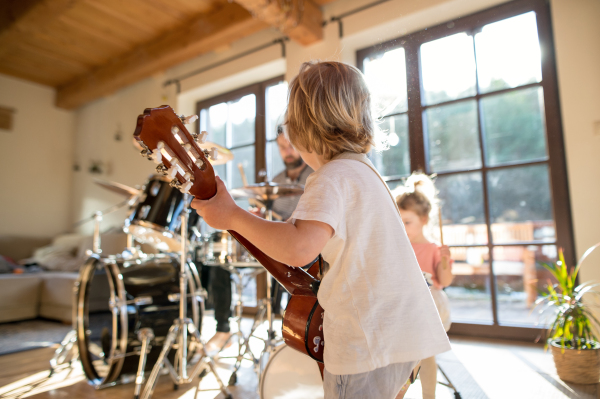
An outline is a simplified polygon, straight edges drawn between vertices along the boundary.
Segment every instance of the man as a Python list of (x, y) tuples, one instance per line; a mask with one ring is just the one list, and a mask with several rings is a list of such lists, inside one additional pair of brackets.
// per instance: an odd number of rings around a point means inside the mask
[[(211, 352), (220, 349), (231, 336), (229, 322), (232, 297), (230, 275), (226, 270), (216, 267), (211, 269), (211, 287), (215, 304), (215, 318), (217, 322), (217, 333), (206, 343), (207, 351)], [(280, 124), (277, 129), (277, 142), (280, 155), (285, 165), (285, 169), (273, 178), (271, 182), (282, 184), (305, 184), (307, 178), (313, 171), (302, 159), (300, 155), (289, 142), (283, 133), (283, 128)], [(273, 211), (285, 221), (291, 216), (299, 201), (300, 195), (275, 199), (273, 203)], [(273, 313), (280, 313), (282, 295), (284, 290), (275, 280), (272, 287), (273, 307)], [(258, 210), (254, 214), (262, 216)]]
[[(302, 160), (300, 154), (294, 148), (284, 135), (281, 124), (278, 128), (277, 142), (280, 155), (285, 165), (285, 169), (273, 178), (271, 182), (282, 184), (298, 184), (305, 185), (307, 177), (314, 171)], [(284, 221), (288, 219), (295, 209), (300, 199), (300, 195), (294, 196), (279, 198), (273, 202), (273, 211), (280, 215)]]

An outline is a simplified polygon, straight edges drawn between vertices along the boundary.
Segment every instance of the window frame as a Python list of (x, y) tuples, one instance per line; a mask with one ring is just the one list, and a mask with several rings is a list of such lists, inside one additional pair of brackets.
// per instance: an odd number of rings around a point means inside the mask
[[(543, 92), (547, 147), (548, 156), (547, 160), (536, 160), (490, 166), (486, 164), (481, 115), (478, 111), (478, 132), (482, 163), (481, 167), (473, 170), (482, 172), (482, 185), (485, 217), (489, 243), (471, 246), (488, 247), (490, 270), (490, 290), (493, 321), (492, 325), (463, 323), (453, 323), (450, 332), (455, 334), (518, 339), (534, 339), (539, 336), (542, 329), (538, 328), (513, 326), (508, 323), (498, 324), (498, 302), (496, 282), (493, 265), (493, 248), (497, 246), (519, 246), (531, 243), (494, 243), (492, 237), (488, 192), (488, 171), (543, 164), (548, 166), (553, 215), (556, 228), (556, 240), (551, 243), (536, 242), (531, 245), (555, 245), (563, 250), (567, 261), (575, 265), (575, 256), (567, 170), (557, 80), (553, 39), (549, 4), (543, 0), (515, 0), (474, 14), (441, 23), (435, 26), (366, 48), (357, 51), (357, 67), (363, 71), (363, 60), (368, 57), (401, 47), (405, 48), (406, 64), (409, 126), (409, 149), (411, 170), (427, 171), (427, 150), (423, 119), (425, 110), (431, 107), (476, 99), (479, 108), (481, 98), (533, 87), (542, 87)], [(477, 88), (475, 96), (428, 105), (422, 104), (422, 79), (420, 71), (420, 46), (424, 43), (462, 32), (475, 33), (485, 25), (525, 13), (535, 11), (539, 40), (542, 51), (541, 67), (542, 77), (541, 82), (483, 93)], [(438, 175), (442, 176), (468, 172), (468, 170), (439, 172)], [(469, 245), (457, 245), (457, 247), (469, 247)]]

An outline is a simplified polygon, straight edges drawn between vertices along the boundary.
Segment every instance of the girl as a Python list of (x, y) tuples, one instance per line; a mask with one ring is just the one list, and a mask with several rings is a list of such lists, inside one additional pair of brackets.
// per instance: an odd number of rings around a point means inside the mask
[(322, 280), (318, 293), (319, 302), (325, 310), (323, 317), (324, 347), (324, 383), (325, 399), (395, 398), (419, 360), (447, 351), (450, 346), (405, 232), (393, 196), (366, 156), (374, 141), (374, 126), (370, 111), (370, 95), (361, 72), (353, 66), (337, 62), (303, 63), (298, 76), (290, 82), (286, 125), (288, 138), (304, 160), (315, 171), (307, 179), (304, 192), (290, 220), (284, 223), (263, 220), (236, 206), (221, 180), (217, 178), (217, 194), (209, 200), (193, 200), (192, 205), (210, 226), (221, 230), (234, 229), (270, 257), (292, 266), (305, 266), (321, 253), (329, 268)]
[[(453, 279), (452, 270), (452, 263), (448, 246), (444, 245), (440, 247), (426, 239), (425, 230), (429, 223), (432, 210), (432, 203), (435, 203), (435, 188), (431, 179), (422, 173), (413, 173), (406, 182), (403, 193), (396, 198), (397, 203), (406, 232), (413, 248), (420, 267), (424, 274), (431, 276), (431, 285), (430, 289), (444, 327), (447, 333), (451, 324), (448, 298), (442, 289), (451, 284)], [(434, 355), (422, 361), (420, 375), (423, 395), (423, 399), (434, 399), (437, 380), (437, 366)]]

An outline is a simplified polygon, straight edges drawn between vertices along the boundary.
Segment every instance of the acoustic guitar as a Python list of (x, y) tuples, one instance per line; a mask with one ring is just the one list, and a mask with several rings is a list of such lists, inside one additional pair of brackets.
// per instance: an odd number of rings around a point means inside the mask
[[(157, 108), (148, 108), (138, 118), (134, 137), (143, 148), (142, 155), (158, 164), (156, 168), (157, 172), (172, 179), (171, 185), (184, 193), (188, 193), (201, 200), (208, 200), (216, 194), (216, 182), (213, 168), (207, 158), (215, 156), (214, 150), (203, 150), (198, 146), (197, 141), (202, 143), (206, 138), (205, 134), (190, 134), (183, 123), (190, 123), (189, 119), (177, 115), (170, 106), (165, 105)], [(291, 295), (284, 315), (282, 333), (284, 341), (287, 345), (309, 356), (318, 362), (322, 372), (324, 351), (323, 322), (324, 311), (317, 301), (317, 292), (319, 284), (317, 261), (307, 272), (300, 268), (287, 265), (272, 259), (235, 231), (228, 231), (255, 258)]]

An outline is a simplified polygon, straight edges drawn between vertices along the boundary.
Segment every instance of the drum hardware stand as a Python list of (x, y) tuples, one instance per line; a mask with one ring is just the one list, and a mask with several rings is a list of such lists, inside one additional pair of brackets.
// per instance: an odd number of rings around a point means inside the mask
[(236, 293), (238, 297), (235, 308), (235, 317), (238, 328), (237, 332), (229, 337), (217, 352), (219, 354), (236, 335), (239, 347), (237, 356), (219, 357), (222, 359), (235, 358), (236, 362), (234, 366), (234, 370), (229, 381), (229, 385), (234, 385), (237, 381), (237, 372), (241, 366), (242, 360), (251, 360), (256, 370), (260, 360), (252, 352), (249, 345), (249, 341), (251, 337), (257, 338), (266, 344), (267, 340), (257, 337), (253, 335), (256, 329), (264, 320), (264, 316), (266, 309), (266, 299), (261, 300), (258, 310), (255, 316), (253, 325), (247, 337), (244, 337), (242, 330), (243, 304), (242, 299), (243, 289), (245, 285), (243, 282), (244, 277), (252, 279), (265, 270), (260, 269), (256, 270), (249, 274), (243, 273), (235, 266), (229, 263), (224, 264), (219, 264), (219, 266), (236, 275), (239, 280), (235, 283), (236, 289)]
[[(265, 347), (260, 357), (262, 358), (263, 354), (267, 352), (272, 352), (276, 348), (277, 344), (280, 340), (276, 339), (276, 335), (273, 326), (273, 313), (272, 282), (273, 278), (270, 273), (266, 271), (267, 275), (266, 282), (266, 289), (267, 291), (265, 301), (266, 299), (266, 317), (268, 321), (268, 338), (265, 344)], [(266, 220), (273, 221), (273, 213), (272, 208), (274, 200), (268, 199), (265, 204), (267, 210), (266, 215)]]
[[(186, 269), (187, 259), (187, 225), (189, 213), (188, 204), (188, 194), (184, 194), (184, 207), (181, 213), (181, 252), (179, 282), (180, 293), (179, 316), (170, 328), (156, 363), (149, 376), (142, 395), (142, 399), (149, 399), (153, 393), (159, 372), (165, 365), (176, 387), (181, 384), (191, 382), (198, 373), (199, 379), (195, 394), (199, 391), (201, 379), (206, 375), (206, 370), (199, 372), (206, 362), (217, 381), (224, 396), (229, 399), (233, 398), (216, 371), (216, 366), (213, 360), (206, 352), (198, 330), (192, 320), (186, 317), (187, 309), (187, 286), (189, 277)], [(201, 357), (189, 376), (187, 368), (187, 354), (188, 331), (193, 335), (197, 343), (195, 351), (201, 353)], [(166, 355), (176, 344), (177, 350), (175, 357), (175, 367), (171, 364)], [(191, 306), (197, 301), (193, 300)]]
[[(78, 350), (75, 354), (75, 345), (77, 341), (76, 322), (76, 318), (77, 298), (76, 294), (77, 288), (81, 281), (81, 274), (73, 288), (72, 319), (72, 328), (61, 342), (50, 361), (50, 370), (48, 378), (52, 377), (52, 376), (59, 366), (63, 364), (70, 354), (72, 355), (68, 367), (72, 368), (74, 362), (78, 359), (79, 355)], [(103, 213), (99, 211), (95, 212), (93, 217), (94, 223), (94, 229), (92, 245), (92, 249), (88, 255), (101, 253), (100, 226), (103, 217)]]
[(134, 398), (138, 399), (139, 397), (144, 377), (144, 372), (146, 363), (147, 355), (150, 351), (151, 347), (150, 343), (154, 338), (154, 334), (152, 328), (141, 328), (138, 333), (138, 338), (142, 344), (140, 352), (140, 356), (138, 369), (135, 381)]

